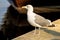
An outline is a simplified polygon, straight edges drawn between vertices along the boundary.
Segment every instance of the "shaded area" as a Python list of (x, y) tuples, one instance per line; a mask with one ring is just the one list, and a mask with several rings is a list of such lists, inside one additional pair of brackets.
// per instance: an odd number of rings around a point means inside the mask
[(45, 28), (41, 28), (41, 30), (43, 30), (48, 33), (54, 36), (60, 36), (60, 32), (58, 32), (51, 30)]
[(54, 20), (60, 19), (60, 12), (52, 12), (48, 13), (40, 13), (40, 15), (46, 18), (51, 20), (52, 21), (56, 21)]
[(60, 40), (60, 39), (55, 39), (57, 38), (53, 39), (50, 40)]
[(28, 27), (29, 26), (24, 27), (26, 26), (22, 27), (24, 26), (20, 27), (16, 26), (12, 26), (8, 28), (7, 28), (5, 32), (6, 32), (5, 36), (6, 35), (8, 39), (12, 39), (22, 35), (28, 32), (33, 30), (35, 28), (30, 26)]
[(60, 5), (60, 4), (59, 0), (32, 0), (32, 5), (37, 6), (45, 6), (56, 5)]
[(30, 1), (26, 0), (16, 0), (16, 3), (15, 0), (13, 0), (15, 5), (19, 7), (20, 6), (21, 6), (25, 5), (30, 4), (34, 6), (45, 6), (56, 5), (60, 5), (60, 4), (59, 0), (28, 0)]

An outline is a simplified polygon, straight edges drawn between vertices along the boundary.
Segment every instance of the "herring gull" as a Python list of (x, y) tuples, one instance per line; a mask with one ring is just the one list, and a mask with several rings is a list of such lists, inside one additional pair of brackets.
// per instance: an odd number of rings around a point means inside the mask
[[(31, 5), (25, 5), (27, 6), (22, 6), (22, 8), (26, 8), (27, 10), (27, 19), (30, 24), (35, 27), (35, 32), (33, 33), (36, 33), (36, 27), (39, 27), (39, 31), (40, 29), (40, 27), (46, 26), (52, 26), (53, 25), (50, 20), (49, 20), (45, 18), (40, 15), (37, 14), (33, 12), (33, 6)], [(40, 35), (40, 31), (39, 32)]]

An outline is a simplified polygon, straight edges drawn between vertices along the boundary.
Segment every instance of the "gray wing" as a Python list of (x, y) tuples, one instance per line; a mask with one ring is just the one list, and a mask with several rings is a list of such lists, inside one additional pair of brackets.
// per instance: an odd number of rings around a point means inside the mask
[(50, 22), (46, 19), (43, 17), (39, 15), (36, 15), (35, 18), (35, 23), (40, 24), (38, 25), (45, 26), (50, 25)]

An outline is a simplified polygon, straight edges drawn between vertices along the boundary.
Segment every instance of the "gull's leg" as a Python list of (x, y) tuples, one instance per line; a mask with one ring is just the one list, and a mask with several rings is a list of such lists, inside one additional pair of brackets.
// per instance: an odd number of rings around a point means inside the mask
[(40, 27), (42, 27), (42, 26), (36, 23), (33, 24), (37, 25), (35, 27), (35, 35), (36, 33), (36, 27), (39, 27), (39, 33), (40, 31)]
[(40, 35), (40, 28), (39, 26), (39, 31), (38, 35)]
[(41, 27), (43, 26), (39, 26), (39, 31), (38, 35), (40, 35), (40, 27)]
[(36, 26), (35, 28), (34, 35), (36, 35)]

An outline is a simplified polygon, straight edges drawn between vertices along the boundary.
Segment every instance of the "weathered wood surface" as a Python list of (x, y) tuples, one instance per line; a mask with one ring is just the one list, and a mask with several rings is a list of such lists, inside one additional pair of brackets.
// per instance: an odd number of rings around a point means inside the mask
[(51, 22), (57, 26), (55, 27), (51, 27), (41, 28), (40, 33), (41, 31), (40, 35), (38, 35), (39, 30), (37, 28), (37, 34), (35, 36), (34, 34), (34, 30), (23, 35), (13, 39), (11, 40), (60, 40), (60, 19), (57, 20), (53, 22)]
[[(34, 12), (37, 13), (44, 13), (55, 12), (60, 12), (60, 8), (56, 8), (50, 7), (34, 7)], [(21, 13), (24, 14), (28, 13), (27, 12), (27, 10), (19, 7), (19, 8), (16, 9)]]

